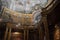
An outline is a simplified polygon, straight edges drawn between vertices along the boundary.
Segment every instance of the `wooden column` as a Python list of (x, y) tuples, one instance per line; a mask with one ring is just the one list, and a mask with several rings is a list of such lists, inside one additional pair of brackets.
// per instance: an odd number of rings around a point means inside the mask
[(38, 28), (39, 34), (39, 40), (44, 40), (44, 35), (41, 24), (42, 24), (42, 18), (41, 20), (38, 24)]
[(9, 28), (8, 36), (8, 40), (10, 40), (11, 36), (11, 28)]
[(27, 27), (24, 27), (24, 40), (28, 40), (29, 30), (28, 31)]
[(6, 27), (6, 31), (4, 36), (4, 40), (6, 40), (8, 32), (8, 27)]
[(29, 30), (27, 30), (27, 40), (29, 40)]
[(28, 30), (24, 30), (24, 40), (28, 40), (28, 38), (29, 32), (28, 34), (29, 31)]
[(49, 32), (47, 20), (47, 15), (45, 15), (41, 18), (44, 20), (42, 20), (44, 25), (45, 33), (46, 40), (50, 40), (49, 36)]
[(27, 32), (28, 31), (24, 30), (24, 40), (26, 40)]
[(40, 27), (39, 32), (39, 40), (44, 40), (44, 34), (41, 29)]

